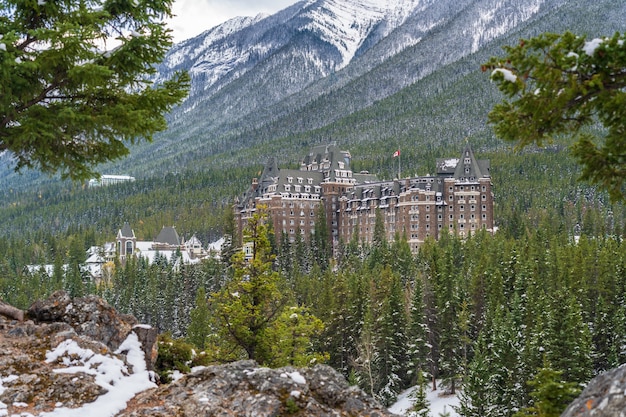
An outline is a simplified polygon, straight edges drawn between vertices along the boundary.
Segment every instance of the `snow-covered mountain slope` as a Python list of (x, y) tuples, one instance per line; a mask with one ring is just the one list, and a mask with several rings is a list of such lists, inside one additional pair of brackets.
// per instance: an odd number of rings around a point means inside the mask
[[(325, 94), (331, 94), (369, 72), (384, 69), (380, 79), (386, 82), (376, 88), (367, 85), (366, 99), (354, 102), (367, 105), (399, 90), (446, 64), (476, 51), (482, 45), (538, 14), (544, 2), (556, 4), (567, 0), (387, 0), (306, 0), (295, 4), (273, 15), (233, 19), (194, 38), (176, 45), (159, 68), (162, 77), (168, 77), (173, 70), (188, 70), (192, 78), (192, 87), (188, 100), (172, 115), (172, 121), (182, 120), (188, 126), (191, 119), (201, 121), (203, 131), (225, 132), (243, 120), (259, 124), (309, 103)], [(411, 48), (417, 54), (404, 59), (409, 64), (402, 67), (402, 60), (390, 71), (385, 64)], [(202, 134), (186, 127), (181, 135)], [(422, 42), (424, 47), (415, 49)]]
[(419, 4), (420, 0), (326, 0), (319, 2), (311, 2), (311, 6), (307, 7), (301, 16), (309, 21), (300, 28), (301, 31), (308, 30), (318, 35), (320, 39), (332, 45), (340, 52), (342, 60), (336, 69), (341, 69), (350, 63), (352, 59), (369, 38), (373, 36), (378, 40), (383, 38), (396, 28), (403, 24), (414, 11)]

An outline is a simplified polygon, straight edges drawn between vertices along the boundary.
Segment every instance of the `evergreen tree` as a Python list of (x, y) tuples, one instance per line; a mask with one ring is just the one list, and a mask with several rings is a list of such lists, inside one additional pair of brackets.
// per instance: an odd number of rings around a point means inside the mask
[(371, 251), (369, 255), (369, 265), (371, 270), (378, 265), (386, 265), (389, 261), (389, 248), (387, 238), (382, 211), (378, 207), (375, 212), (375, 220), (374, 231), (372, 237)]
[[(623, 137), (626, 117), (621, 117), (626, 83), (621, 76), (626, 66), (622, 45), (626, 38), (626, 34), (615, 33), (612, 37), (602, 39), (597, 45), (581, 36), (566, 31), (563, 35), (544, 33), (534, 38), (521, 40), (517, 46), (505, 47), (506, 58), (494, 57), (482, 67), (493, 70), (491, 77), (510, 101), (496, 105), (489, 115), (490, 122), (494, 124), (497, 135), (507, 140), (516, 141), (522, 147), (531, 144), (541, 145), (560, 135), (578, 135), (573, 151), (583, 169), (582, 177), (607, 189), (612, 199), (617, 200), (626, 198), (624, 183), (626, 176), (626, 164), (623, 158), (625, 147)], [(598, 141), (584, 131), (585, 127), (599, 122), (607, 129), (603, 140)]]
[(268, 365), (273, 367), (292, 366), (302, 367), (307, 366), (312, 366), (318, 363), (324, 363), (328, 357), (326, 353), (315, 352), (311, 339), (318, 336), (323, 330), (324, 326), (321, 320), (310, 313), (305, 307), (292, 307), (284, 309), (272, 326), (267, 329), (263, 343), (267, 345), (266, 349), (270, 352)]
[(425, 313), (425, 308), (423, 298), (423, 284), (420, 276), (414, 282), (411, 303), (409, 321), (407, 328), (407, 351), (409, 360), (408, 362), (409, 368), (408, 373), (411, 377), (413, 383), (417, 383), (417, 378), (421, 376), (423, 378), (423, 370), (431, 368), (428, 364), (427, 331), (427, 327)]
[(484, 344), (479, 341), (479, 345), (476, 349), (473, 358), (468, 367), (468, 371), (463, 383), (463, 388), (459, 395), (459, 406), (454, 409), (458, 414), (464, 417), (487, 417), (492, 415), (493, 405), (492, 395), (494, 394), (490, 386), (490, 380), (492, 368), (488, 364)]
[(394, 402), (401, 391), (408, 386), (409, 379), (408, 375), (409, 365), (407, 350), (406, 321), (403, 289), (400, 276), (391, 272), (390, 268), (385, 268), (380, 278), (383, 285), (388, 288), (383, 295), (383, 305), (380, 317), (376, 319), (376, 352), (374, 365), (379, 376), (378, 378), (380, 386), (377, 391), (377, 396), (383, 404), (389, 405)]
[[(17, 161), (17, 168), (34, 167), (50, 174), (60, 170), (63, 177), (86, 179), (94, 176), (93, 168), (95, 164), (117, 159), (129, 153), (124, 143), (133, 143), (141, 137), (151, 140), (153, 134), (166, 128), (165, 114), (186, 96), (189, 80), (187, 73), (177, 73), (154, 87), (145, 81), (157, 72), (156, 64), (162, 60), (172, 43), (164, 18), (171, 16), (171, 0), (152, 1), (136, 5), (132, 1), (95, 3), (73, 0), (28, 2), (13, 0), (0, 2), (0, 32), (2, 36), (0, 83), (3, 87), (0, 103), (0, 152), (10, 150)], [(107, 41), (114, 36), (119, 45), (106, 51)], [(93, 47), (102, 44), (105, 48)]]
[(407, 417), (429, 417), (430, 404), (427, 398), (427, 381), (421, 369), (417, 374), (417, 378), (416, 385), (410, 396), (413, 402), (410, 409), (407, 414)]
[(515, 414), (514, 417), (529, 417), (533, 416), (542, 417), (559, 417), (571, 401), (573, 401), (580, 392), (578, 384), (569, 382), (564, 382), (561, 377), (562, 373), (551, 368), (546, 361), (543, 368), (539, 369), (537, 375), (527, 384), (533, 389), (530, 394), (532, 401), (532, 405)]
[(320, 268), (322, 272), (329, 268), (332, 257), (332, 247), (331, 238), (326, 217), (326, 213), (321, 204), (316, 211), (315, 224), (315, 229), (311, 238), (312, 242), (311, 247), (312, 245), (313, 258)]
[(549, 316), (548, 327), (547, 348), (546, 352), (548, 360), (557, 369), (561, 371), (566, 381), (580, 383), (585, 383), (591, 378), (593, 371), (591, 338), (589, 328), (583, 322), (579, 303), (574, 295), (558, 291), (553, 297), (551, 304), (552, 312)]
[(266, 213), (261, 206), (258, 211), (249, 219), (244, 235), (244, 244), (249, 243), (252, 247), (252, 258), (246, 262), (243, 251), (235, 254), (232, 262), (234, 267), (234, 277), (219, 291), (212, 294), (209, 300), (214, 321), (213, 326), (220, 337), (218, 341), (221, 347), (214, 349), (218, 360), (230, 360), (241, 356), (255, 360), (261, 364), (269, 364), (272, 360), (271, 353), (264, 341), (266, 330), (273, 325), (281, 313), (287, 300), (284, 283), (281, 276), (272, 269), (274, 257), (270, 244)]
[(190, 314), (190, 323), (187, 329), (187, 341), (202, 351), (205, 347), (207, 337), (211, 331), (210, 326), (210, 312), (208, 306), (206, 293), (204, 287), (200, 287), (197, 292), (195, 303), (195, 307)]

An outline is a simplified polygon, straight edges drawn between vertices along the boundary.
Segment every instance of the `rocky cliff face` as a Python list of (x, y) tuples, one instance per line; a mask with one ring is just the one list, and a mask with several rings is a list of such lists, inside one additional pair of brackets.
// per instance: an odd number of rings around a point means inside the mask
[(156, 332), (148, 326), (138, 325), (134, 317), (120, 314), (98, 297), (70, 298), (66, 293), (57, 292), (47, 300), (34, 303), (26, 313), (26, 321), (13, 320), (0, 315), (0, 416), (90, 416), (275, 416), (282, 415), (307, 416), (391, 416), (389, 412), (357, 388), (348, 386), (344, 378), (330, 367), (321, 365), (308, 369), (283, 368), (279, 369), (261, 368), (253, 361), (243, 361), (221, 366), (202, 367), (170, 384), (157, 386), (151, 371), (156, 357)]

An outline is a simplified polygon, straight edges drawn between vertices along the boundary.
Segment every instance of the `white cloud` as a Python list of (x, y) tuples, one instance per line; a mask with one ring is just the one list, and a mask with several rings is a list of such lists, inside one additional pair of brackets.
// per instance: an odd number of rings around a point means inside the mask
[(169, 26), (173, 31), (174, 41), (179, 42), (195, 36), (231, 18), (238, 16), (255, 16), (260, 13), (267, 13), (272, 14), (296, 2), (296, 0), (175, 0), (173, 6), (172, 11), (176, 16), (169, 22)]

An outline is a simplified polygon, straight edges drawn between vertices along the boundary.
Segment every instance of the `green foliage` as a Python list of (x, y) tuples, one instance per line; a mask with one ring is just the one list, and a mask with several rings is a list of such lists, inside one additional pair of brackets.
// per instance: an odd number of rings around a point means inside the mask
[(580, 389), (576, 383), (568, 383), (562, 380), (560, 371), (556, 371), (545, 363), (543, 368), (539, 369), (535, 377), (527, 383), (534, 389), (530, 394), (532, 399), (532, 405), (517, 413), (513, 417), (528, 417), (532, 416), (543, 417), (556, 417), (560, 416), (570, 402), (580, 393)]
[(311, 314), (305, 307), (290, 307), (284, 309), (273, 324), (265, 331), (263, 343), (267, 345), (269, 360), (268, 365), (272, 367), (292, 366), (305, 367), (326, 362), (329, 354), (316, 352), (311, 341), (323, 331), (324, 325), (321, 320)]
[[(516, 46), (505, 47), (506, 54), (505, 58), (493, 57), (482, 68), (493, 70), (491, 77), (509, 100), (495, 106), (488, 119), (494, 125), (497, 135), (506, 140), (517, 142), (520, 148), (534, 143), (540, 146), (561, 135), (574, 135), (578, 138), (571, 150), (583, 167), (582, 178), (605, 187), (613, 200), (626, 199), (625, 179), (626, 175), (626, 141), (624, 137), (626, 114), (624, 109), (626, 81), (623, 76), (626, 60), (625, 35), (617, 33), (610, 38), (587, 40), (570, 32), (566, 32), (561, 35), (546, 33), (530, 39), (524, 39)], [(598, 122), (605, 128), (602, 141), (598, 141), (584, 129)]]
[(158, 354), (155, 366), (155, 370), (159, 376), (161, 381), (166, 383), (171, 381), (172, 371), (178, 371), (182, 373), (187, 373), (191, 370), (190, 366), (193, 356), (193, 346), (181, 339), (175, 339), (168, 333), (163, 333), (157, 338)]
[(410, 396), (413, 401), (413, 403), (408, 414), (407, 413), (408, 417), (428, 417), (429, 415), (430, 404), (427, 398), (426, 389), (427, 391), (427, 384), (426, 379), (423, 372), (417, 372), (417, 379), (416, 386)]
[(250, 244), (252, 248), (252, 259), (246, 260), (242, 251), (235, 254), (232, 261), (234, 272), (232, 279), (220, 290), (212, 294), (209, 300), (213, 319), (213, 327), (220, 337), (218, 343), (225, 345), (215, 353), (225, 352), (229, 355), (217, 359), (226, 360), (239, 356), (244, 356), (261, 364), (269, 364), (273, 360), (270, 348), (264, 341), (266, 333), (277, 321), (286, 304), (287, 298), (281, 290), (285, 290), (281, 275), (272, 270), (273, 257), (268, 235), (267, 214), (258, 206), (259, 211), (250, 219), (244, 233), (244, 244)]
[(155, 64), (161, 61), (172, 43), (164, 18), (171, 15), (171, 1), (112, 2), (65, 0), (38, 2), (7, 0), (0, 3), (0, 84), (2, 88), (0, 103), (0, 151), (9, 150), (17, 157), (17, 168), (34, 167), (48, 173), (60, 170), (63, 177), (86, 179), (95, 175), (94, 165), (128, 155), (125, 143), (132, 143), (141, 137), (151, 141), (153, 134), (166, 128), (164, 115), (186, 96), (190, 78), (184, 73), (178, 73), (154, 86), (149, 78), (156, 73)]
[(187, 341), (202, 350), (205, 348), (206, 340), (211, 331), (210, 326), (210, 311), (208, 306), (206, 293), (204, 287), (200, 287), (197, 292), (194, 310), (190, 311), (190, 322), (187, 331)]

